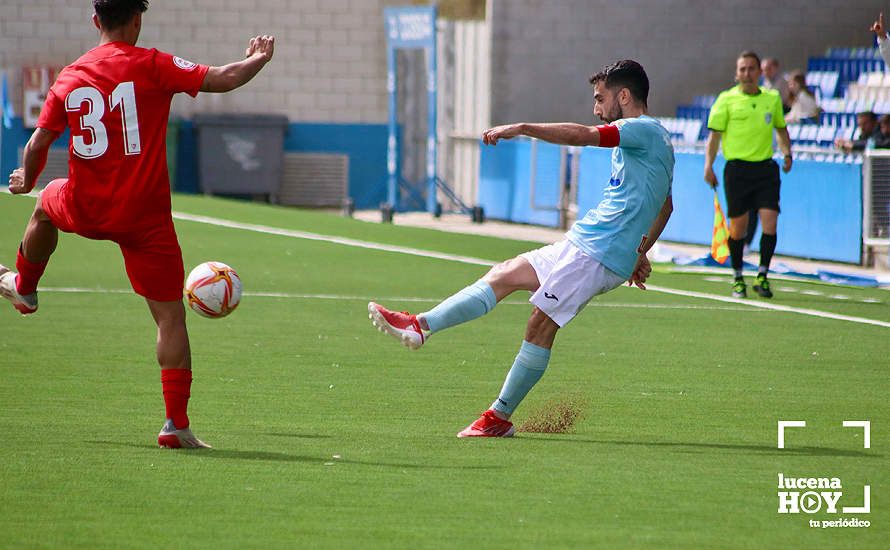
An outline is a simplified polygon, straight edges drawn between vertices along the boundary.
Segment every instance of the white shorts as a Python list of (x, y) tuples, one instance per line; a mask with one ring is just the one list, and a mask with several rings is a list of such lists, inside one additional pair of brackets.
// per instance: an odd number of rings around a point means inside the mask
[(569, 323), (586, 305), (593, 297), (607, 292), (626, 282), (626, 278), (619, 276), (596, 260), (583, 252), (567, 239), (520, 255), (528, 261), (536, 272), (540, 285), (529, 301), (545, 313), (562, 328)]

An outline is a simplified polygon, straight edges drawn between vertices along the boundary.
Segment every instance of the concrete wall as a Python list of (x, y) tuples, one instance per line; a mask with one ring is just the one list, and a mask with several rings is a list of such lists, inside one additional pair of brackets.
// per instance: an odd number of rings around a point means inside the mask
[[(885, 2), (881, 0), (782, 0), (519, 0), (490, 0), (493, 40), (492, 123), (520, 120), (590, 120), (591, 99), (587, 76), (605, 64), (619, 58), (636, 58), (646, 67), (653, 84), (649, 104), (655, 114), (668, 115), (695, 95), (713, 93), (732, 85), (735, 55), (744, 48), (779, 57), (785, 70), (805, 66), (807, 57), (822, 54), (827, 46), (869, 45), (871, 34), (866, 30)], [(332, 122), (383, 123), (386, 119), (385, 62), (382, 7), (410, 3), (403, 0), (154, 0), (146, 15), (140, 45), (155, 47), (201, 63), (220, 64), (239, 58), (250, 35), (268, 33), (278, 37), (276, 58), (252, 84), (230, 95), (201, 95), (197, 100), (177, 98), (173, 111), (184, 116), (196, 112), (260, 111), (286, 114), (293, 120)], [(67, 64), (96, 43), (90, 0), (1, 0), (0, 5), (0, 68), (16, 69), (24, 64)], [(18, 72), (12, 72), (11, 91), (18, 109)]]
[(492, 122), (563, 120), (591, 121), (592, 99), (587, 78), (604, 65), (618, 59), (631, 58), (642, 62), (651, 80), (650, 109), (655, 115), (672, 116), (676, 106), (699, 94), (712, 94), (733, 85), (735, 58), (740, 51), (751, 48), (762, 56), (778, 57), (784, 70), (806, 67), (807, 57), (823, 55), (828, 46), (868, 46), (874, 38), (868, 29), (880, 10), (889, 7), (884, 0), (580, 0), (491, 0), (493, 31), (493, 67), (497, 67), (492, 80)]
[[(396, 0), (153, 0), (144, 18), (144, 26), (139, 45), (157, 48), (200, 63), (217, 65), (240, 59), (250, 37), (257, 34), (275, 34), (277, 39), (275, 59), (254, 81), (241, 90), (225, 95), (202, 94), (196, 99), (176, 98), (174, 112), (183, 116), (198, 112), (274, 112), (288, 115), (292, 120), (339, 122), (381, 123), (386, 120), (387, 106), (385, 88), (386, 68), (382, 12), (384, 5), (403, 3)], [(97, 34), (91, 22), (92, 4), (89, 0), (1, 0), (0, 5), (0, 69), (10, 69), (11, 89), (17, 112), (21, 109), (18, 67), (28, 64), (52, 64), (64, 66), (97, 44)]]

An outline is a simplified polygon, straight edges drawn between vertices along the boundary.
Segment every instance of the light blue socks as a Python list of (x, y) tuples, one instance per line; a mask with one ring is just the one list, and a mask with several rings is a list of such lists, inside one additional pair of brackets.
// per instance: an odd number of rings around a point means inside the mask
[(431, 310), (418, 316), (424, 319), (433, 333), (477, 318), (491, 311), (497, 303), (497, 299), (490, 285), (482, 280), (475, 283), (461, 290), (445, 300)]
[(508, 374), (498, 399), (492, 404), (491, 408), (501, 413), (511, 415), (519, 404), (543, 375), (549, 362), (551, 350), (523, 341), (518, 354), (515, 359), (514, 363)]

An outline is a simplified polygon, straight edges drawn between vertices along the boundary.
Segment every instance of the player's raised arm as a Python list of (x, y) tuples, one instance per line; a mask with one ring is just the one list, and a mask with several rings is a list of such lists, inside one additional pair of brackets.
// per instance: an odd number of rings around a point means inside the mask
[(249, 82), (272, 58), (274, 51), (274, 36), (263, 35), (252, 38), (246, 51), (245, 59), (222, 66), (210, 67), (199, 91), (206, 92), (224, 93), (235, 89)]
[(887, 34), (885, 25), (884, 20), (884, 15), (881, 11), (878, 18), (872, 25), (870, 29), (879, 39), (886, 40), (887, 38)]
[[(582, 125), (575, 123), (518, 123), (491, 128), (485, 131), (482, 137), (483, 143), (495, 146), (500, 139), (509, 139), (521, 135), (535, 138), (561, 145), (582, 146), (598, 146), (602, 143), (606, 146), (601, 138), (600, 127)], [(614, 133), (617, 137), (617, 127)]]

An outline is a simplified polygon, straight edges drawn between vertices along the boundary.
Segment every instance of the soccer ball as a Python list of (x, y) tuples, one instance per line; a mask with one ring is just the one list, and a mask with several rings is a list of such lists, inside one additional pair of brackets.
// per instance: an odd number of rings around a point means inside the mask
[(185, 296), (190, 307), (196, 312), (202, 316), (210, 318), (219, 318), (227, 316), (237, 307), (240, 302), (242, 287), (241, 281), (236, 272), (229, 266), (221, 262), (210, 261), (201, 264), (194, 268), (188, 276), (185, 285)]

